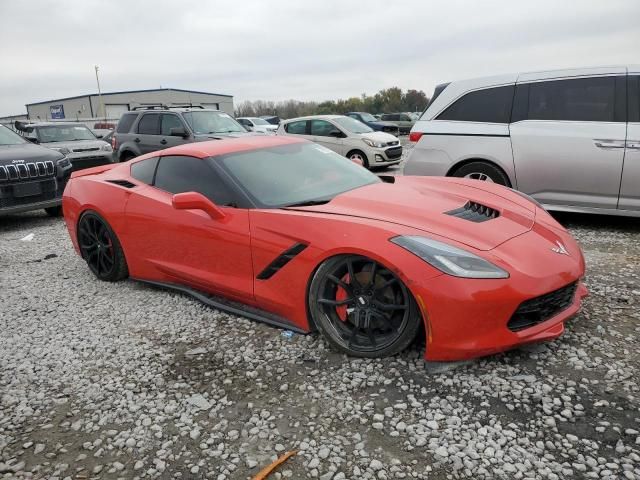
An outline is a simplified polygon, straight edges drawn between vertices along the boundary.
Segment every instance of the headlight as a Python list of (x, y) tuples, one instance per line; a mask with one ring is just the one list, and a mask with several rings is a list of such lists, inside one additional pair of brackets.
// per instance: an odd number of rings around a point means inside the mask
[(106, 144), (101, 147), (101, 150), (109, 152), (113, 151), (111, 145), (107, 144)]
[(508, 273), (490, 262), (468, 251), (421, 236), (399, 236), (391, 239), (391, 241), (419, 257), (437, 269), (447, 274), (458, 277), (491, 279), (508, 278)]
[(367, 138), (363, 138), (363, 141), (368, 145), (372, 147), (378, 148), (382, 148), (386, 146), (386, 142), (381, 142), (372, 140)]
[(71, 153), (69, 149), (65, 147), (51, 147), (51, 149), (57, 151), (65, 156)]
[(71, 164), (70, 160), (66, 157), (63, 158), (57, 161), (57, 165), (62, 168), (64, 168), (70, 166)]

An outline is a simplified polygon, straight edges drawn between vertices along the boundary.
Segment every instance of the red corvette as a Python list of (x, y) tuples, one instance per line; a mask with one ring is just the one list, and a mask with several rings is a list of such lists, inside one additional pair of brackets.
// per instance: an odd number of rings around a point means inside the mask
[(263, 136), (183, 145), (139, 157), (133, 161), (75, 172), (64, 191), (63, 204), (65, 219), (74, 247), (99, 279), (113, 282), (127, 277), (187, 293), (214, 307), (300, 332), (320, 330), (332, 347), (355, 356), (378, 357), (400, 353), (421, 333), (426, 337), (426, 359), (449, 360), (475, 357), (509, 349), (525, 343), (554, 339), (563, 333), (565, 320), (576, 313), (587, 290), (581, 282), (585, 269), (582, 252), (570, 234), (532, 200), (513, 190), (489, 183), (457, 178), (379, 177), (319, 145), (289, 137)]

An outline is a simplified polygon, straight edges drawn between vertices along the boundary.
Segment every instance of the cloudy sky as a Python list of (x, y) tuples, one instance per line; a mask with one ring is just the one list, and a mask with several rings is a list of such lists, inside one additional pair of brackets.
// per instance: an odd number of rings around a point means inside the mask
[(179, 0), (128, 1), (68, 0), (0, 0), (0, 115), (23, 113), (25, 103), (96, 92), (94, 65), (99, 64), (102, 90), (111, 91), (171, 87), (232, 94), (237, 101), (258, 99), (273, 100), (294, 99), (319, 100), (371, 94), (389, 86), (423, 89), (430, 95), (435, 84), (454, 79), (523, 70), (640, 62), (639, 0), (586, 0), (564, 1), (542, 0), (473, 1), (381, 0), (235, 0), (229, 1)]

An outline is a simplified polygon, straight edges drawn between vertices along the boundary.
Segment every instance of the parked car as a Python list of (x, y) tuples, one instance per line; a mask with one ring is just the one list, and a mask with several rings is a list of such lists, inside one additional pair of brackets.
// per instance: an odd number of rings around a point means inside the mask
[(374, 131), (366, 125), (350, 117), (339, 115), (321, 115), (290, 119), (282, 122), (278, 129), (278, 135), (289, 135), (307, 139), (315, 142), (337, 153), (360, 163), (366, 168), (383, 167), (399, 163), (402, 155), (402, 147), (397, 137), (387, 133)]
[(137, 107), (121, 116), (112, 139), (112, 144), (117, 161), (127, 161), (140, 155), (182, 144), (209, 140), (253, 135), (229, 115), (222, 111), (193, 106), (176, 107), (158, 106), (147, 106)]
[(32, 123), (20, 121), (14, 123), (16, 131), (29, 141), (57, 151), (65, 155), (71, 163), (73, 171), (112, 163), (112, 145), (96, 137), (91, 130), (81, 123), (73, 122), (38, 122)]
[(30, 142), (4, 126), (0, 125), (0, 216), (28, 211), (43, 209), (51, 216), (57, 216), (61, 214), (62, 193), (69, 178), (72, 168), (71, 163), (62, 153)]
[(567, 320), (577, 313), (587, 290), (582, 280), (586, 269), (583, 255), (572, 235), (533, 202), (508, 188), (471, 180), (396, 176), (381, 178), (321, 147), (298, 138), (264, 135), (249, 138), (207, 142), (197, 145), (183, 145), (137, 158), (130, 163), (99, 167), (85, 175), (72, 178), (63, 198), (65, 220), (72, 244), (95, 277), (110, 282), (131, 278), (191, 295), (212, 307), (302, 333), (319, 330), (333, 349), (355, 356), (375, 358), (393, 355), (407, 348), (419, 335), (426, 341), (425, 359), (442, 361), (473, 358), (561, 336)]
[(345, 114), (345, 115), (359, 121), (363, 123), (375, 131), (380, 131), (391, 134), (397, 136), (399, 135), (399, 130), (397, 126), (393, 123), (389, 122), (385, 122), (377, 119), (371, 114), (366, 112), (349, 112)]
[(414, 125), (416, 120), (409, 114), (405, 113), (392, 113), (388, 114), (381, 114), (381, 120), (388, 122), (393, 123), (398, 126), (400, 133), (408, 133)]
[(416, 143), (404, 167), (405, 175), (433, 175), (463, 177), (493, 182), (515, 188), (531, 196), (548, 209), (581, 212), (640, 216), (640, 108), (639, 91), (640, 67), (622, 66), (522, 73), (454, 82), (438, 86), (426, 111), (411, 131), (410, 140)]
[(269, 123), (274, 125), (278, 125), (280, 123), (281, 119), (277, 116), (276, 116), (264, 115), (266, 116), (261, 116), (259, 117), (265, 120)]
[(235, 120), (245, 127), (249, 131), (267, 133), (273, 133), (277, 130), (278, 126), (268, 122), (264, 119), (256, 117), (240, 117)]

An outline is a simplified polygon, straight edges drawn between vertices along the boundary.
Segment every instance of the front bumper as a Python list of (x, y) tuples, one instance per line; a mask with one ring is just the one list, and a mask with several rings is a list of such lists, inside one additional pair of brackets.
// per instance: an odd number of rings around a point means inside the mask
[(369, 162), (373, 166), (383, 166), (394, 165), (400, 163), (402, 159), (403, 147), (399, 145), (398, 146), (378, 148), (373, 148), (373, 161)]
[(114, 155), (113, 151), (101, 151), (97, 152), (91, 152), (91, 155), (84, 155), (72, 154), (67, 157), (71, 162), (73, 170), (74, 171), (90, 168), (107, 164), (114, 163)]

